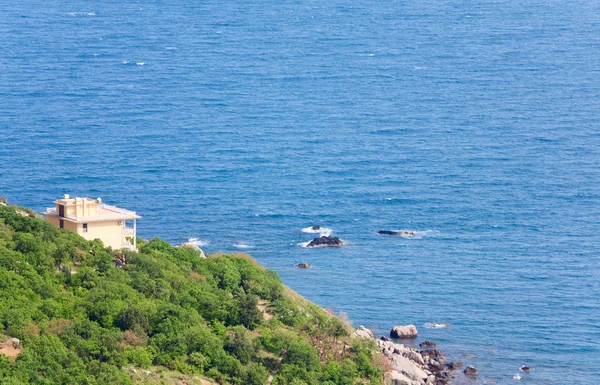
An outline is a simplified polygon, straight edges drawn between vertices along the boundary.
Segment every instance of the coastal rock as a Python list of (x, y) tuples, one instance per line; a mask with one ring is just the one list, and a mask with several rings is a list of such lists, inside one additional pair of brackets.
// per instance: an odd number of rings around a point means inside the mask
[(318, 231), (322, 228), (319, 226), (311, 226), (311, 230), (316, 231)]
[(413, 351), (409, 351), (402, 354), (402, 355), (407, 358), (421, 366), (425, 366), (425, 362), (422, 356), (422, 355), (417, 352)]
[(426, 348), (435, 348), (436, 346), (436, 344), (428, 340), (425, 341), (419, 344), (419, 347)]
[(461, 362), (450, 362), (447, 364), (447, 368), (451, 371), (457, 370), (458, 369), (463, 366), (463, 363)]
[(356, 337), (366, 339), (375, 339), (375, 337), (371, 330), (368, 329), (363, 326), (358, 326), (360, 327), (354, 331), (353, 336)]
[(528, 373), (531, 372), (531, 368), (527, 366), (523, 366), (519, 369), (523, 372), (524, 372)]
[(403, 356), (399, 355), (394, 355), (391, 362), (391, 367), (395, 370), (414, 381), (423, 382), (427, 380), (428, 374), (416, 364), (407, 358)]
[(470, 376), (474, 376), (478, 374), (478, 370), (474, 367), (472, 366), (468, 366), (463, 370), (464, 374)]
[(382, 230), (378, 231), (378, 234), (387, 235), (394, 235), (403, 236), (407, 237), (414, 236), (417, 234), (415, 231), (409, 231), (403, 230), (399, 231), (395, 230)]
[(314, 239), (306, 246), (309, 247), (314, 247), (323, 246), (334, 247), (338, 247), (343, 245), (343, 243), (338, 237), (332, 236), (322, 236)]
[(305, 263), (298, 263), (296, 266), (300, 268), (308, 268), (310, 267), (309, 264)]
[(393, 338), (413, 338), (417, 337), (418, 332), (416, 327), (413, 325), (409, 325), (405, 326), (394, 326), (390, 332), (390, 336)]
[(180, 247), (188, 247), (193, 249), (200, 252), (200, 258), (207, 258), (205, 254), (201, 248), (196, 244), (192, 242), (186, 242), (179, 246)]
[(420, 385), (420, 382), (414, 381), (409, 378), (403, 374), (395, 370), (393, 370), (389, 373), (389, 377), (392, 385), (414, 385), (418, 384)]
[[(443, 355), (441, 351), (437, 349), (433, 349), (429, 350), (421, 350), (420, 353), (423, 357), (425, 359), (429, 359), (435, 361), (441, 365), (444, 366), (446, 363), (446, 359)], [(436, 366), (437, 368), (437, 363)]]

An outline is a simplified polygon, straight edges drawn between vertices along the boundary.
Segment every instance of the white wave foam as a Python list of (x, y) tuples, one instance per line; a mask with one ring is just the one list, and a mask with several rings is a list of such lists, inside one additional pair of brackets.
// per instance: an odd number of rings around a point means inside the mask
[(176, 50), (179, 48), (169, 46), (169, 47), (164, 48), (167, 50)]
[(333, 232), (333, 230), (329, 228), (325, 227), (320, 227), (317, 229), (313, 229), (313, 226), (312, 226), (304, 228), (300, 230), (305, 233), (310, 233), (319, 234), (322, 236), (330, 236)]
[(513, 379), (518, 381), (522, 379), (522, 377), (518, 374), (517, 374), (513, 376)]
[(433, 329), (446, 328), (452, 326), (448, 323), (425, 323), (423, 326), (426, 328)]
[(139, 66), (143, 66), (147, 63), (143, 62), (137, 62), (135, 63)]
[(94, 12), (67, 12), (67, 15), (70, 16), (96, 16), (96, 13)]
[(243, 243), (236, 243), (232, 245), (234, 246), (233, 247), (240, 249), (247, 249), (254, 248), (254, 246), (249, 244)]
[(308, 242), (303, 242), (296, 244), (299, 246), (304, 248), (308, 248), (307, 247), (310, 242), (310, 241)]
[(209, 243), (208, 241), (204, 241), (198, 238), (189, 238), (187, 243), (185, 244), (191, 244), (201, 247), (209, 245)]

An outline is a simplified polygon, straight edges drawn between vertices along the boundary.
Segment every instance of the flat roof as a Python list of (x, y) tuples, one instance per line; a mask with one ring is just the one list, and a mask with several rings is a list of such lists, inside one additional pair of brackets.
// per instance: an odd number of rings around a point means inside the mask
[[(56, 208), (47, 208), (43, 214), (48, 216), (48, 215), (60, 218), (71, 222), (80, 223), (98, 222), (118, 220), (130, 220), (143, 218), (132, 211), (104, 204), (100, 202), (98, 205), (98, 214), (93, 216), (68, 216), (60, 217), (56, 211)], [(64, 200), (57, 200), (58, 203)]]

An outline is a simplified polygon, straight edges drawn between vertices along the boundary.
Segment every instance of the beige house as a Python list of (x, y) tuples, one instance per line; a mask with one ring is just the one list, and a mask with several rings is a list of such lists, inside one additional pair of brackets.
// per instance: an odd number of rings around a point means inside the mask
[(63, 199), (55, 200), (55, 208), (48, 208), (44, 213), (48, 222), (59, 228), (64, 228), (77, 233), (87, 240), (100, 239), (106, 247), (111, 247), (115, 249), (122, 249), (137, 250), (136, 237), (136, 220), (141, 218), (135, 212), (104, 204), (101, 199), (79, 198), (71, 198), (66, 194)]

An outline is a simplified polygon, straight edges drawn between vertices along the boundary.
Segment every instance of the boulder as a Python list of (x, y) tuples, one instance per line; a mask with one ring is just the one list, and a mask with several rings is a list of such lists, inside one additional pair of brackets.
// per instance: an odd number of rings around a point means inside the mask
[(332, 236), (322, 236), (314, 239), (306, 246), (309, 247), (317, 247), (321, 246), (338, 247), (343, 245), (343, 243), (338, 237)]
[(434, 359), (430, 359), (427, 363), (427, 369), (432, 372), (435, 373), (441, 372), (444, 371), (445, 367), (444, 364), (443, 364), (438, 361)]
[(414, 381), (423, 382), (428, 379), (428, 374), (423, 370), (416, 364), (407, 358), (400, 355), (394, 355), (391, 361), (391, 367), (395, 370)]
[(478, 370), (475, 367), (471, 366), (467, 366), (463, 371), (465, 375), (474, 376), (478, 374)]
[(375, 337), (371, 330), (368, 329), (363, 326), (358, 326), (360, 327), (354, 331), (353, 336), (356, 337), (366, 339), (375, 339)]
[(430, 350), (421, 350), (420, 353), (424, 358), (425, 359), (430, 358), (428, 359), (434, 360), (441, 364), (442, 366), (446, 364), (446, 359), (443, 355), (441, 351), (437, 349), (432, 349)]
[(412, 351), (404, 352), (402, 355), (405, 357), (418, 364), (421, 366), (425, 366), (425, 363), (423, 358), (418, 352), (414, 351), (410, 350)]
[(300, 268), (309, 268), (309, 264), (305, 263), (298, 263), (296, 266)]
[(416, 382), (396, 370), (392, 370), (389, 374), (389, 377), (392, 385), (408, 385), (419, 384), (419, 382)]
[(436, 346), (436, 344), (428, 340), (425, 341), (419, 344), (419, 347), (426, 348), (435, 348)]
[(405, 326), (394, 326), (390, 332), (390, 336), (393, 338), (413, 338), (417, 337), (418, 332), (416, 327), (413, 325), (409, 325)]
[(11, 338), (8, 342), (10, 343), (16, 348), (20, 347), (21, 344), (19, 339), (17, 338)]

